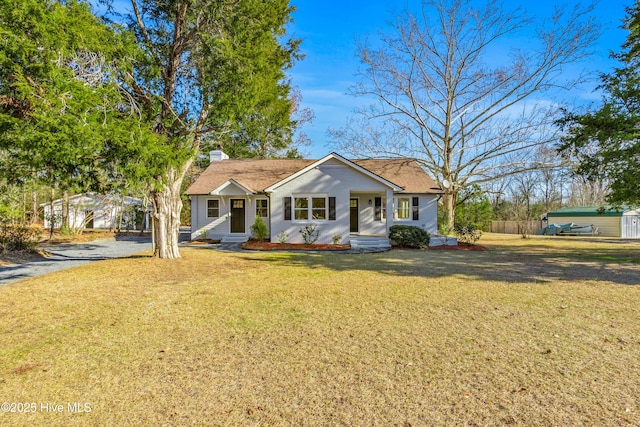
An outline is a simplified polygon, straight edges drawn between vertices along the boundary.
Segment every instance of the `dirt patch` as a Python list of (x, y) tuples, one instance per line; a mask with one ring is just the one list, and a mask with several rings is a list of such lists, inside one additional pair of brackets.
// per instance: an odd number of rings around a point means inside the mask
[(14, 264), (21, 264), (23, 263), (41, 260), (48, 257), (52, 254), (44, 250), (40, 249), (36, 249), (32, 251), (25, 251), (9, 252), (0, 254), (0, 267), (6, 266)]
[(266, 242), (249, 241), (242, 244), (241, 249), (264, 251), (342, 251), (351, 249), (351, 245), (347, 244), (302, 244), (288, 243)]
[(29, 372), (36, 370), (42, 366), (41, 364), (25, 364), (27, 365), (23, 365), (11, 370), (9, 374), (19, 375), (23, 375)]
[(40, 235), (40, 244), (44, 243), (50, 245), (77, 243), (85, 243), (100, 239), (112, 238), (116, 235), (114, 232), (106, 231), (92, 231), (86, 230), (77, 234), (61, 234), (57, 231), (50, 240), (49, 230), (43, 230)]
[(447, 245), (431, 246), (427, 248), (430, 250), (448, 250), (469, 251), (484, 251), (488, 250), (487, 247), (479, 245), (462, 243), (458, 243), (457, 245)]
[(463, 243), (459, 243), (456, 245), (442, 245), (425, 247), (420, 249), (416, 248), (405, 247), (393, 246), (393, 250), (406, 250), (410, 251), (429, 250), (440, 250), (463, 251), (487, 251), (488, 249), (487, 247), (479, 245), (475, 245)]

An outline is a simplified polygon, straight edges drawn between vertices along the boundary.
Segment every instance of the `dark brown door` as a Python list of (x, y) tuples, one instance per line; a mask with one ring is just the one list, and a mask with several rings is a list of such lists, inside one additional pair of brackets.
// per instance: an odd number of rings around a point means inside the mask
[(231, 233), (245, 233), (245, 200), (239, 199), (231, 199)]
[(358, 199), (350, 199), (350, 232), (355, 233), (359, 232), (358, 220), (359, 214), (358, 203)]

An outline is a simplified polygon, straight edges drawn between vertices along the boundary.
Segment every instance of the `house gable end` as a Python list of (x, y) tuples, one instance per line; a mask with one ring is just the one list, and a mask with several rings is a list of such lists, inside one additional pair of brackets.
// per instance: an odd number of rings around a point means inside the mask
[(212, 191), (211, 191), (210, 195), (225, 195), (229, 196), (238, 195), (249, 195), (255, 192), (233, 179), (230, 179), (224, 183)]
[(392, 182), (385, 179), (363, 167), (335, 153), (331, 153), (318, 161), (314, 162), (295, 173), (266, 188), (264, 192), (273, 192), (278, 188), (292, 181), (314, 169), (329, 168), (340, 166), (340, 164), (345, 165), (390, 188), (394, 191), (402, 191), (403, 187), (398, 186)]

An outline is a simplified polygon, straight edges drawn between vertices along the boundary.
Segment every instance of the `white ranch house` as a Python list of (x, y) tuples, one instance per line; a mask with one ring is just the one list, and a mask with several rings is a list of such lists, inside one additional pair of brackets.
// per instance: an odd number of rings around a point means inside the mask
[(442, 191), (414, 159), (382, 159), (348, 160), (334, 152), (319, 160), (295, 159), (260, 159), (230, 160), (222, 151), (211, 151), (211, 164), (187, 190), (191, 203), (191, 239), (206, 237), (227, 242), (244, 242), (251, 237), (250, 228), (257, 216), (261, 216), (269, 229), (271, 241), (277, 241), (284, 235), (289, 243), (303, 243), (300, 228), (314, 223), (321, 230), (317, 243), (332, 243), (334, 236), (339, 236), (341, 243), (349, 243), (353, 246), (389, 246), (388, 231), (393, 224), (415, 225), (435, 235), (437, 229), (437, 200)]

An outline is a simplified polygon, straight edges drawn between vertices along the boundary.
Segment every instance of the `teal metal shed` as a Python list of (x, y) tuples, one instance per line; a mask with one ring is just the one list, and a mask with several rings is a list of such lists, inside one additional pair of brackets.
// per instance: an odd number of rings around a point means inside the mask
[(599, 235), (604, 236), (634, 239), (640, 239), (640, 209), (635, 209), (628, 207), (622, 207), (618, 209), (611, 207), (603, 207), (591, 206), (589, 207), (570, 207), (548, 212), (547, 219), (549, 224), (559, 224), (574, 223), (580, 225), (591, 225), (598, 227)]

